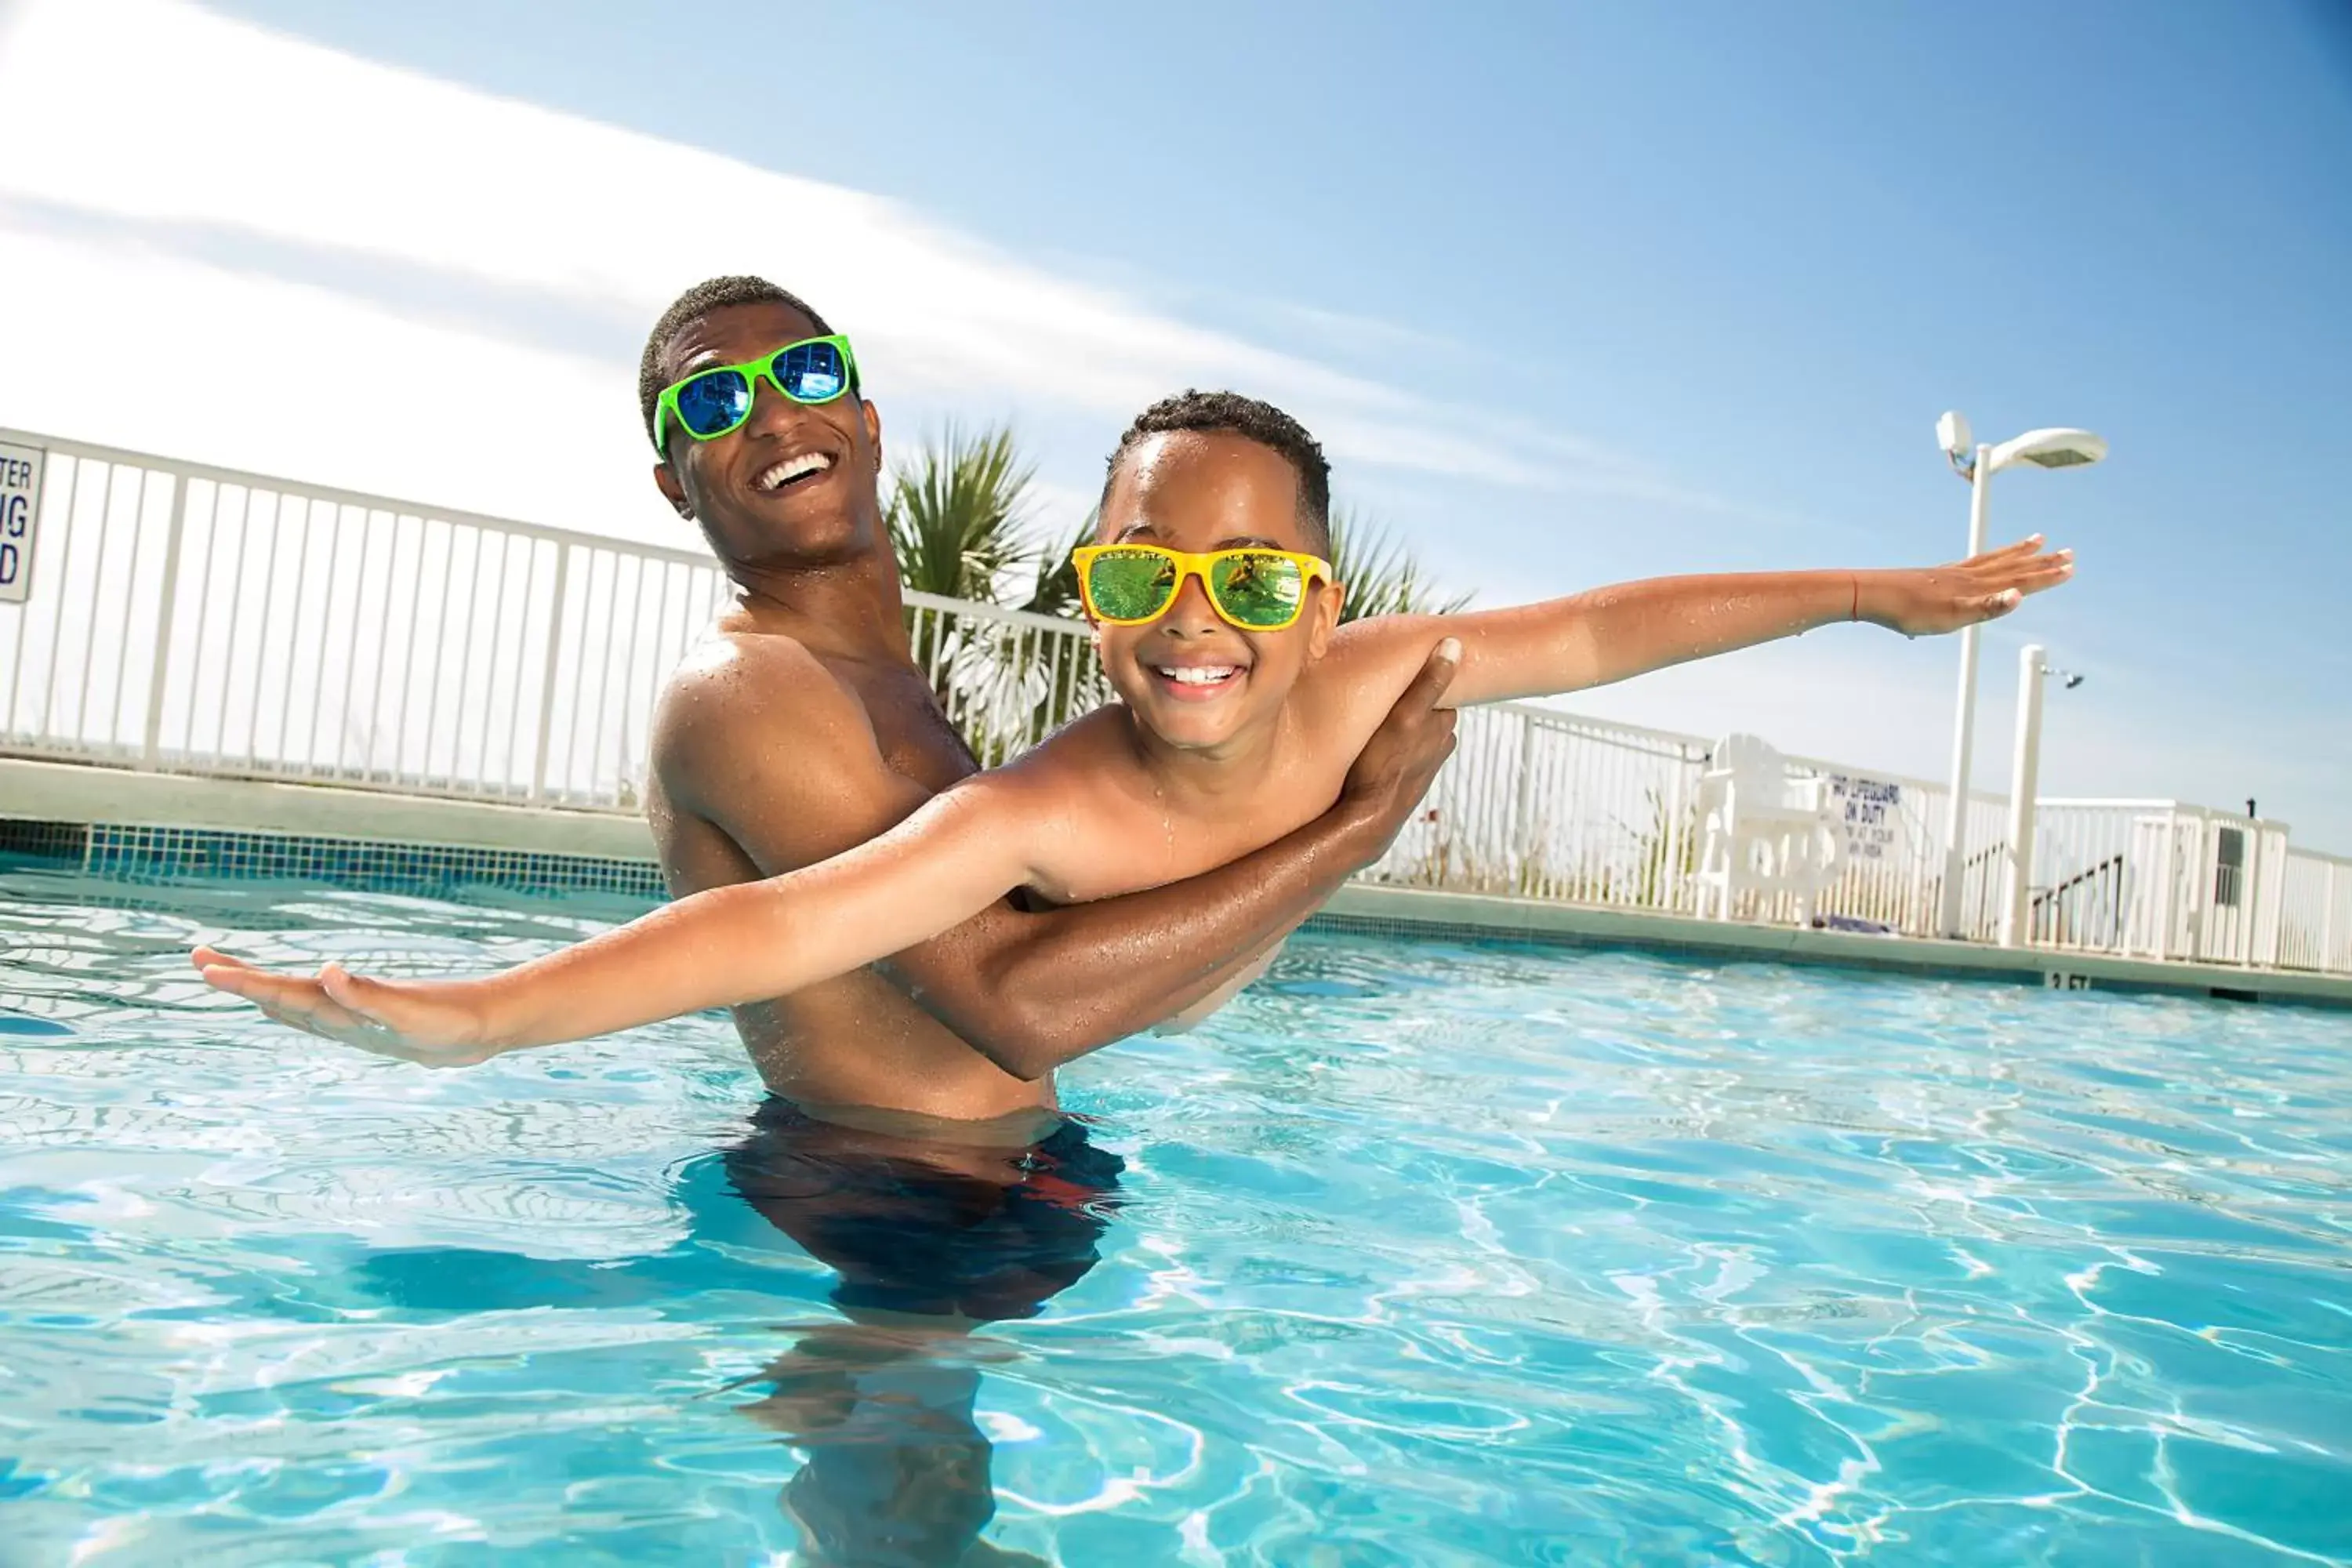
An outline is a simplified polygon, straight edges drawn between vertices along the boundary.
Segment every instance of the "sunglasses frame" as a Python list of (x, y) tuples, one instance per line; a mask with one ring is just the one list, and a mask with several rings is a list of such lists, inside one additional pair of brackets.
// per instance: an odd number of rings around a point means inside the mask
[[(657, 451), (667, 458), (666, 433), (671, 421), (697, 442), (715, 440), (742, 427), (756, 405), (758, 383), (763, 379), (782, 396), (806, 406), (832, 402), (859, 388), (859, 375), (855, 353), (846, 336), (835, 333), (793, 341), (751, 361), (734, 364), (704, 367), (663, 389), (656, 403), (654, 439)], [(697, 432), (686, 422), (677, 406), (677, 395), (684, 387), (707, 376), (730, 372), (742, 374), (751, 385), (751, 396), (747, 399), (743, 415), (725, 428), (705, 435)], [(802, 398), (788, 390), (774, 371), (775, 363), (787, 353), (814, 344), (827, 344), (835, 348), (843, 361), (846, 382), (842, 390), (826, 398)]]
[[(1304, 590), (1287, 619), (1274, 625), (1256, 625), (1235, 619), (1220, 601), (1208, 569), (1218, 561), (1238, 555), (1270, 556), (1286, 560), (1300, 569), (1304, 586), (1309, 589), (1318, 578), (1328, 584), (1335, 579), (1330, 563), (1311, 553), (1264, 546), (1238, 546), (1205, 552), (1184, 552), (1156, 544), (1131, 542), (1080, 546), (1072, 552), (1081, 599), (1090, 617), (1102, 625), (1144, 626), (1165, 616), (1182, 593), (1185, 581), (1197, 575), (1214, 611), (1227, 624), (1244, 632), (1280, 632), (1297, 624), (1305, 612), (1311, 595)], [(1104, 555), (1121, 552), (1152, 554), (1173, 563), (1178, 577), (1161, 606), (1151, 615), (1139, 617), (1120, 617), (1104, 614), (1096, 604), (1089, 577), (1090, 567)]]

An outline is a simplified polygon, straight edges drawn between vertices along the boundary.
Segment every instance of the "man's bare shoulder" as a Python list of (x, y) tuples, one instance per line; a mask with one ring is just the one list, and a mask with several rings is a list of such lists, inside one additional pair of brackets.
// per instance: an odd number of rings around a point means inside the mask
[(759, 753), (782, 745), (805, 764), (815, 756), (847, 749), (862, 762), (876, 750), (872, 728), (862, 702), (847, 685), (794, 637), (773, 633), (714, 632), (688, 652), (664, 685), (653, 719), (649, 763), (667, 787), (688, 796), (699, 795), (710, 779), (754, 771)]
[(777, 633), (721, 632), (711, 634), (688, 651), (665, 682), (657, 703), (653, 739), (656, 761), (665, 743), (691, 743), (713, 729), (735, 727), (746, 720), (773, 721), (856, 707), (856, 699), (845, 684), (796, 638)]

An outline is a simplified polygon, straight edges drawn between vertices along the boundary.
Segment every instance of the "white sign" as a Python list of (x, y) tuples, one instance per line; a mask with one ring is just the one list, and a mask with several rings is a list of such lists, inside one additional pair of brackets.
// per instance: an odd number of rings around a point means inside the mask
[(39, 449), (0, 444), (0, 602), (23, 604), (27, 596), (45, 453)]
[(1903, 855), (1905, 821), (1902, 813), (1902, 786), (1895, 783), (1832, 773), (1831, 793), (1843, 820), (1849, 862), (1868, 865), (1900, 861)]

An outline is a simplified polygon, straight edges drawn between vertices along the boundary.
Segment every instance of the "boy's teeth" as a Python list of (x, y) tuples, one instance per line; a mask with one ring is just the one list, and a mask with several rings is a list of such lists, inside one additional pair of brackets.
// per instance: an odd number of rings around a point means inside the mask
[(1158, 672), (1180, 684), (1210, 684), (1228, 678), (1236, 673), (1236, 667), (1160, 667)]

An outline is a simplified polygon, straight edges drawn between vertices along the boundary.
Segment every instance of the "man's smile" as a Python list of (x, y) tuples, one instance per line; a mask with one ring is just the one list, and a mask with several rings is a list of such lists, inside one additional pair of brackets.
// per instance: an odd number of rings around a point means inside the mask
[(821, 452), (804, 452), (780, 460), (761, 470), (752, 479), (751, 488), (757, 492), (764, 494), (772, 493), (830, 471), (836, 464), (831, 454)]

